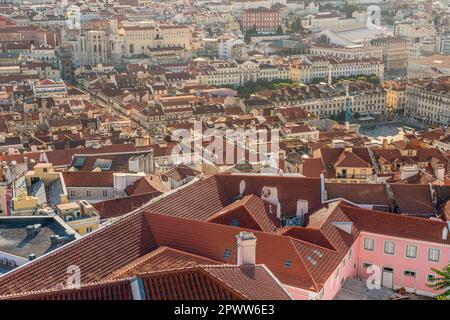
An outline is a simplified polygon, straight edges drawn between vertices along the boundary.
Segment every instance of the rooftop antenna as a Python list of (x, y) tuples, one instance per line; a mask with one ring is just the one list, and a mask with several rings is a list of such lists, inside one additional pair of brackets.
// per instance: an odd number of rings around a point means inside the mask
[(347, 80), (344, 84), (346, 95), (346, 100), (345, 119), (345, 129), (348, 130), (349, 130), (350, 111), (350, 100), (349, 87), (349, 83)]

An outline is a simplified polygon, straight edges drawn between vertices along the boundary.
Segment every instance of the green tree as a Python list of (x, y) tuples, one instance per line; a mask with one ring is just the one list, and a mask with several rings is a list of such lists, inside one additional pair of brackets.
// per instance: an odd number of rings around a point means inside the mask
[(442, 269), (444, 270), (440, 270), (433, 268), (430, 269), (437, 275), (434, 280), (433, 284), (428, 284), (429, 287), (436, 291), (445, 290), (444, 292), (437, 297), (437, 299), (442, 300), (450, 300), (450, 264), (449, 264)]
[(302, 25), (300, 17), (296, 16), (295, 17), (291, 23), (290, 24), (290, 28), (292, 32), (297, 33), (303, 33), (304, 29), (303, 25)]
[(258, 34), (256, 27), (252, 27), (254, 28), (247, 30), (247, 32), (245, 34), (244, 39), (246, 43), (250, 43), (251, 39), (251, 37)]
[(359, 7), (355, 4), (351, 4), (345, 3), (343, 6), (341, 11), (346, 14), (346, 18), (352, 18), (353, 11), (354, 12), (359, 10)]
[(281, 25), (280, 24), (276, 30), (276, 34), (281, 35), (284, 33), (283, 29)]

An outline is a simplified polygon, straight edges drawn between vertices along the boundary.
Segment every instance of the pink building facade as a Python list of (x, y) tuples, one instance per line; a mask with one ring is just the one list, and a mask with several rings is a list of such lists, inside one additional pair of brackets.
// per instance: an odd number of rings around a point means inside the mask
[(434, 296), (438, 293), (427, 286), (432, 283), (434, 274), (430, 268), (433, 268), (442, 270), (449, 262), (450, 256), (450, 246), (442, 244), (409, 239), (405, 239), (363, 232), (359, 237), (360, 247), (358, 263), (358, 277), (364, 279), (370, 276), (366, 269), (372, 264), (376, 271), (374, 275), (377, 279), (377, 273), (382, 286), (395, 289), (403, 287), (409, 292), (413, 292), (425, 296)]
[(408, 292), (412, 292), (420, 295), (432, 297), (440, 294), (427, 286), (432, 282), (434, 274), (430, 268), (442, 269), (450, 262), (450, 246), (438, 243), (392, 237), (373, 233), (362, 232), (328, 279), (319, 293), (289, 286), (284, 287), (294, 299), (303, 300), (330, 300), (334, 298), (344, 283), (348, 278), (371, 279), (371, 283), (392, 289), (405, 288)]

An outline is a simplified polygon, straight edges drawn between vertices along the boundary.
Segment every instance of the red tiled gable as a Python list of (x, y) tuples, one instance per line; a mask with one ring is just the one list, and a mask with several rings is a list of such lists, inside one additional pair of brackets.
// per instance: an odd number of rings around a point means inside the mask
[(188, 177), (193, 177), (197, 176), (201, 173), (200, 172), (189, 167), (185, 165), (179, 165), (175, 167), (162, 174), (163, 177), (170, 178), (176, 181), (180, 181)]
[[(276, 207), (272, 206), (272, 213), (270, 212), (269, 205), (260, 198), (254, 195), (248, 195), (243, 198), (232, 203), (219, 212), (214, 215), (207, 221), (229, 225), (234, 218), (239, 222), (241, 227), (263, 231), (268, 232), (273, 232), (282, 225), (275, 215)], [(246, 220), (250, 219), (250, 221)]]
[(353, 165), (365, 167), (371, 167), (371, 160), (367, 148), (352, 148), (351, 152), (347, 151), (343, 148), (320, 148), (320, 156), (327, 173), (327, 177), (335, 177), (335, 166), (339, 165), (343, 167), (346, 165), (350, 166)]
[[(339, 205), (334, 208), (329, 209), (331, 212), (320, 228), (321, 231), (324, 236), (333, 246), (336, 250), (329, 250), (323, 247), (310, 245), (306, 242), (300, 241), (296, 241), (296, 248), (300, 255), (307, 265), (308, 270), (313, 278), (318, 284), (323, 285), (325, 282), (332, 274), (349, 250), (359, 235), (359, 230), (356, 228), (352, 228), (352, 233), (349, 234), (335, 226), (332, 222), (350, 222), (351, 220), (341, 212)], [(308, 258), (309, 257), (316, 262), (315, 266)]]
[(231, 267), (224, 265), (218, 266), (203, 266), (203, 268), (217, 279), (228, 285), (252, 300), (283, 300), (290, 299), (290, 296), (281, 288), (279, 283), (273, 278), (265, 265), (244, 265), (237, 267)]
[[(197, 221), (150, 213), (146, 213), (148, 224), (152, 226), (152, 233), (155, 240), (160, 246), (167, 246), (195, 254), (204, 256), (208, 258), (226, 263), (236, 263), (236, 235), (243, 231), (251, 231), (248, 229), (239, 228), (206, 222)], [(309, 274), (303, 261), (297, 259), (298, 253), (293, 244), (293, 238), (256, 231), (252, 231), (257, 239), (256, 254), (256, 263), (263, 263), (284, 283), (303, 288), (307, 288), (313, 290), (317, 287)], [(225, 250), (231, 250), (232, 253), (229, 259), (224, 256)], [(284, 266), (284, 261), (292, 261), (292, 265), (289, 269)]]
[(320, 229), (309, 228), (299, 227), (289, 227), (281, 230), (283, 231), (280, 234), (294, 238), (326, 248), (330, 250), (337, 250), (333, 246), (321, 231)]
[(380, 159), (384, 159), (386, 161), (390, 163), (401, 161), (403, 157), (398, 149), (374, 149), (373, 152), (377, 160), (380, 161)]
[(335, 163), (335, 167), (344, 167), (367, 168), (371, 168), (372, 166), (371, 164), (365, 161), (359, 157), (355, 154), (351, 152), (344, 151), (339, 157)]
[(125, 191), (129, 196), (141, 194), (146, 193), (151, 193), (158, 192), (149, 182), (146, 177), (142, 177), (136, 181), (132, 184), (126, 187)]
[(101, 172), (89, 172), (88, 174), (85, 172), (62, 172), (64, 180), (66, 187), (107, 187), (111, 188), (114, 187), (114, 183), (113, 172), (107, 171), (103, 171)]
[(418, 149), (417, 152), (417, 157), (420, 159), (424, 159), (428, 161), (432, 161), (433, 158), (438, 160), (446, 164), (448, 168), (450, 161), (450, 159), (444, 156), (442, 152), (439, 149), (435, 148), (428, 148), (426, 149)]

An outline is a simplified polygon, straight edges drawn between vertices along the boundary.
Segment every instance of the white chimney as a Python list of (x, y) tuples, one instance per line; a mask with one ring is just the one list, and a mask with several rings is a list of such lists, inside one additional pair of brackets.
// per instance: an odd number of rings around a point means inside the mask
[(435, 171), (436, 178), (440, 181), (443, 181), (445, 178), (445, 168), (436, 168)]
[(325, 196), (325, 180), (324, 175), (322, 172), (320, 175), (320, 187), (321, 191), (320, 189), (321, 195), (321, 203), (324, 203), (325, 199), (324, 194)]
[(276, 214), (278, 219), (281, 219), (281, 205), (279, 201), (277, 204), (277, 209)]
[(419, 169), (417, 167), (413, 166), (404, 166), (400, 168), (400, 179), (404, 180), (409, 178), (419, 173)]
[(241, 180), (240, 182), (239, 189), (239, 194), (241, 197), (244, 193), (246, 185), (245, 180)]
[(449, 230), (447, 226), (445, 226), (442, 231), (442, 240), (447, 240), (448, 236), (448, 234)]
[(297, 204), (296, 217), (300, 219), (303, 219), (304, 215), (308, 213), (308, 201), (306, 200), (301, 199), (297, 201)]
[(256, 238), (252, 232), (245, 232), (244, 231), (236, 235), (237, 243), (237, 265), (255, 264), (256, 260)]
[(145, 300), (145, 292), (143, 287), (142, 280), (139, 278), (132, 278), (130, 281), (130, 286), (132, 294), (133, 300)]

